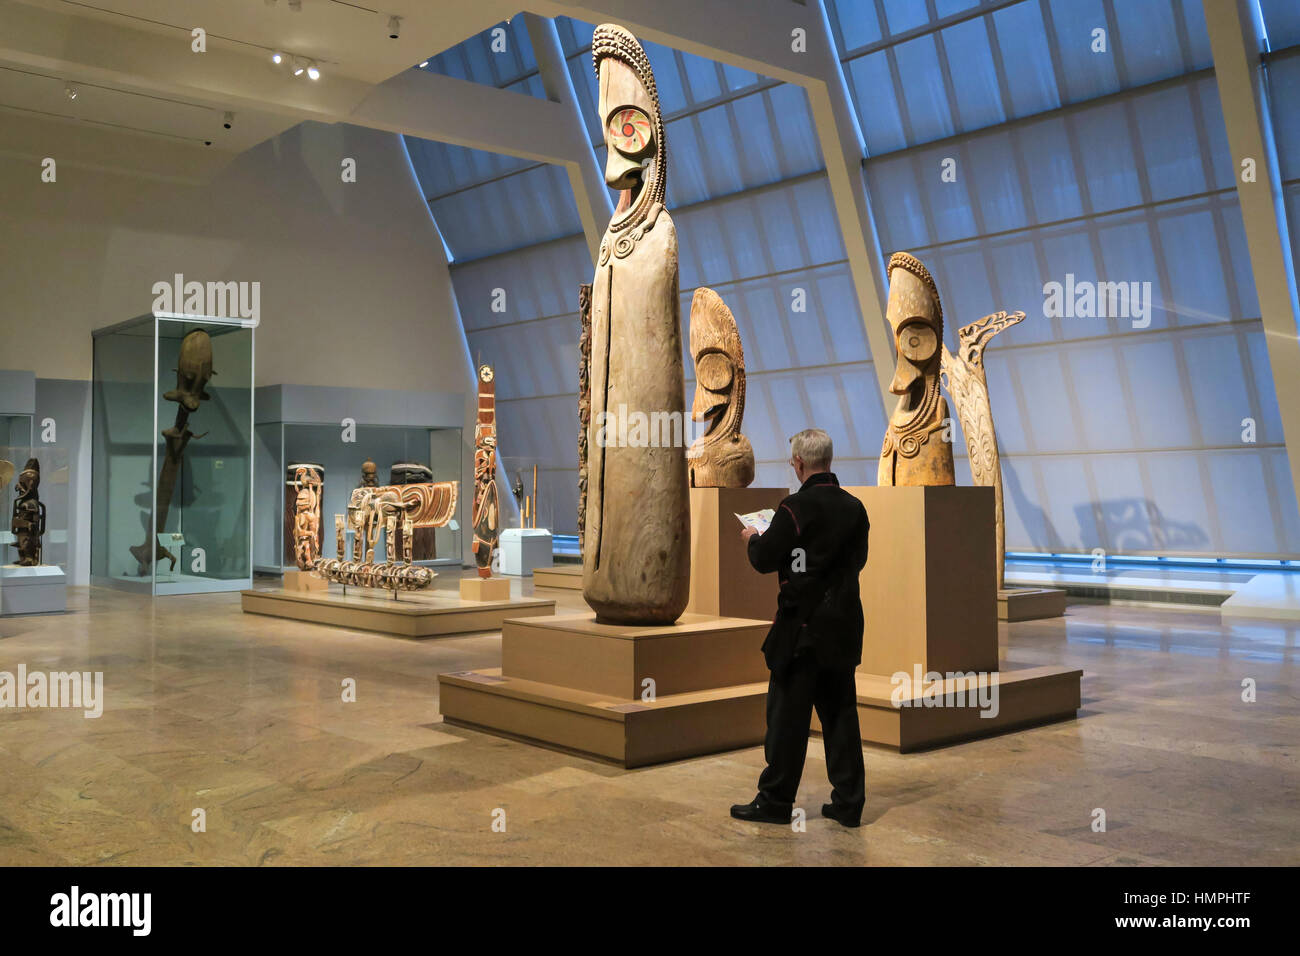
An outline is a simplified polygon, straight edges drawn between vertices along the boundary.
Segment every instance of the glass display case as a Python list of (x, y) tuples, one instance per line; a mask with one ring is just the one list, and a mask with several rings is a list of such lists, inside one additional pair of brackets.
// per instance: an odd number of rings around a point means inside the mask
[(161, 595), (244, 589), (252, 583), (252, 514), (254, 321), (152, 313), (94, 333), (92, 438), (91, 583)]
[[(296, 568), (292, 532), (297, 485), (295, 479), (299, 465), (311, 466), (322, 478), (320, 555), (324, 558), (336, 557), (335, 515), (344, 514), (353, 491), (362, 484), (363, 465), (369, 461), (375, 464), (375, 481), (378, 486), (419, 482), (462, 482), (462, 428), (373, 424), (350, 421), (346, 423), (258, 422), (257, 431), (259, 521), (255, 533), (255, 571), (276, 574)], [(416, 528), (413, 540), (413, 557), (416, 564), (453, 565), (461, 564), (462, 534), (460, 518), (466, 487), (459, 483), (456, 517), (442, 527)], [(352, 529), (346, 531), (346, 546), (351, 549)], [(385, 532), (380, 531), (380, 543), (386, 548)]]

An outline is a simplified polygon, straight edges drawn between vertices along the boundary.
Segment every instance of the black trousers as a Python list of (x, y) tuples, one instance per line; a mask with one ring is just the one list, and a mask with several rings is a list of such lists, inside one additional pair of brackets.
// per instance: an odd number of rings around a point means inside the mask
[(822, 728), (828, 775), (833, 788), (831, 802), (840, 808), (859, 813), (865, 802), (865, 774), (856, 703), (856, 685), (853, 668), (820, 668), (811, 653), (800, 653), (779, 675), (774, 672), (769, 681), (765, 751), (767, 766), (761, 775), (758, 787), (760, 797), (764, 802), (789, 807), (795, 800), (805, 761), (812, 711), (815, 706)]

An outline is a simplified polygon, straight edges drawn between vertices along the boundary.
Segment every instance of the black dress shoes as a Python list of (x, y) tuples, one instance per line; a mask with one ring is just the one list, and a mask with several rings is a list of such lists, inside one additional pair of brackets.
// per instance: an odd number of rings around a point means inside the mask
[(730, 815), (734, 818), (745, 821), (788, 825), (791, 821), (793, 807), (789, 805), (782, 806), (769, 803), (758, 798), (747, 804), (733, 805), (730, 810)]
[(847, 827), (855, 828), (860, 826), (861, 818), (861, 810), (853, 812), (846, 808), (838, 807), (832, 803), (827, 803), (822, 806), (821, 812), (822, 816), (834, 820)]

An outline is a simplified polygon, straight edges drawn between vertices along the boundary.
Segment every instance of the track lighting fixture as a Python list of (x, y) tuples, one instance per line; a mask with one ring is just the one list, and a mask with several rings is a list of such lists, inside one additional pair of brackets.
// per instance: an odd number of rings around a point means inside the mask
[(391, 15), (388, 22), (389, 39), (398, 39), (400, 32), (401, 17), (395, 15)]
[(313, 60), (309, 62), (306, 73), (309, 78), (314, 81), (319, 79), (320, 73), (315, 61)]
[(69, 100), (75, 100), (77, 97), (79, 92), (75, 86), (71, 84), (66, 84), (64, 91)]
[(232, 128), (234, 115), (232, 111), (227, 111), (224, 113), (223, 122), (224, 128), (228, 130)]
[(279, 65), (283, 63), (285, 59), (285, 55), (279, 51), (274, 51), (271, 56), (271, 60), (273, 64)]
[(296, 77), (302, 75), (305, 71), (306, 65), (302, 60), (295, 56), (292, 61), (292, 75)]
[(423, 69), (427, 68), (429, 64), (429, 60), (424, 60), (419, 64), (419, 68)]

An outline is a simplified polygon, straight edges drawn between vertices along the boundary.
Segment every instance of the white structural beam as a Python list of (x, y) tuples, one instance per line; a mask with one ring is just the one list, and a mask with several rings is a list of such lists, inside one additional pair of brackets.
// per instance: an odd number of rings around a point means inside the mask
[[(575, 162), (573, 143), (564, 134), (564, 107), (538, 98), (406, 68), (379, 85), (326, 68), (320, 81), (294, 78), (272, 68), (267, 54), (211, 39), (206, 53), (193, 53), (187, 38), (141, 29), (129, 24), (6, 0), (0, 0), (0, 64), (120, 90), (145, 93), (230, 110), (282, 117), (284, 129), (306, 120), (350, 123), (548, 162)], [(481, 17), (496, 16), (496, 7), (483, 7)]]
[(747, 0), (742, 8), (726, 0), (528, 0), (528, 9), (551, 17), (563, 15), (594, 23), (617, 22), (644, 39), (802, 87), (807, 94), (821, 149), (886, 417), (897, 399), (888, 391), (894, 364), (893, 341), (884, 316), (887, 283), (861, 165), (865, 151), (861, 132), (849, 96), (822, 0)]
[(1268, 108), (1268, 94), (1262, 61), (1264, 30), (1256, 0), (1203, 0), (1226, 132), (1234, 162), (1238, 196), (1293, 483), (1299, 501), (1300, 488), (1300, 309), (1278, 158)]
[(576, 146), (566, 130), (569, 111), (564, 104), (420, 70), (408, 70), (375, 87), (353, 110), (338, 118), (357, 125), (550, 163), (569, 164), (577, 161)]
[(601, 241), (606, 228), (613, 215), (613, 205), (601, 171), (595, 157), (553, 20), (525, 13), (525, 22), (543, 85), (549, 99), (564, 108), (563, 124), (560, 128), (571, 144), (576, 155), (574, 160), (564, 164), (568, 175), (593, 264), (597, 261)]

